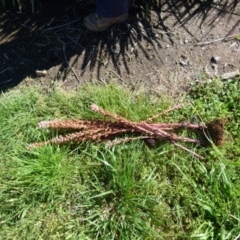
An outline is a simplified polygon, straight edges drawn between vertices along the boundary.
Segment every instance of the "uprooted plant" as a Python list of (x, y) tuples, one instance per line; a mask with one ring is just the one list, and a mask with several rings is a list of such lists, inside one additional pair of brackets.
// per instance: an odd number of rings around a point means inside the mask
[[(78, 119), (62, 120), (42, 121), (37, 125), (41, 128), (47, 128), (57, 130), (71, 131), (72, 132), (65, 135), (60, 135), (44, 142), (33, 143), (29, 146), (34, 147), (42, 146), (48, 144), (61, 144), (88, 141), (92, 141), (99, 142), (113, 139), (114, 137), (123, 135), (124, 134), (131, 134), (132, 136), (111, 141), (108, 145), (112, 145), (137, 139), (146, 139), (163, 140), (169, 142), (175, 146), (184, 150), (203, 160), (202, 156), (179, 144), (178, 142), (188, 142), (206, 146), (212, 142), (217, 145), (221, 145), (223, 143), (224, 133), (224, 129), (223, 131), (224, 124), (223, 120), (217, 119), (205, 124), (195, 124), (187, 122), (181, 123), (149, 123), (155, 118), (172, 110), (183, 107), (182, 105), (178, 105), (168, 110), (141, 122), (134, 122), (117, 115), (104, 110), (95, 104), (91, 104), (91, 110), (111, 119), (115, 121), (105, 120), (80, 120)], [(198, 136), (196, 139), (180, 136), (175, 133), (179, 129), (185, 129), (196, 132)]]

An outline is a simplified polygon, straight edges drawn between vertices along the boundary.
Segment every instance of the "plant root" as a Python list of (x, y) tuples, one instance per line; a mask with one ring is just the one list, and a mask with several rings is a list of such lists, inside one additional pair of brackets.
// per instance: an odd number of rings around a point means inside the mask
[(206, 129), (197, 129), (200, 143), (203, 146), (210, 146), (212, 143), (218, 146), (222, 145), (224, 142), (224, 124), (225, 124), (224, 120), (220, 119), (216, 119), (206, 124)]

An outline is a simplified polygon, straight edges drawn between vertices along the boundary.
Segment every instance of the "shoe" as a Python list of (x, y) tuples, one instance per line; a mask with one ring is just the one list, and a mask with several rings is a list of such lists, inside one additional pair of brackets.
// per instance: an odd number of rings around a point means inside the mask
[[(130, 0), (128, 1), (129, 7), (128, 8), (130, 9), (134, 7), (135, 3), (135, 0)], [(89, 0), (89, 2), (90, 2), (95, 5), (96, 5), (96, 0)]]
[(87, 28), (92, 31), (103, 31), (113, 25), (119, 23), (124, 22), (128, 17), (128, 13), (126, 13), (118, 17), (110, 18), (104, 18), (99, 16), (95, 13), (94, 13), (84, 18), (84, 23), (86, 27)]

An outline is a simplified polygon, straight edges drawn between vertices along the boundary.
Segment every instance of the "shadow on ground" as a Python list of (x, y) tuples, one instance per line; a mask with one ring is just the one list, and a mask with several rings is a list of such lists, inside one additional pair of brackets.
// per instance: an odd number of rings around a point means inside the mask
[[(60, 1), (42, 1), (36, 5), (35, 14), (31, 14), (31, 7), (26, 0), (23, 4), (20, 12), (6, 5), (6, 10), (0, 15), (0, 44), (0, 92), (16, 86), (29, 77), (49, 87), (57, 82), (73, 88), (90, 81), (94, 78), (106, 84), (111, 77), (127, 84), (135, 79), (142, 79), (145, 75), (143, 73), (146, 69), (166, 65), (166, 72), (171, 72), (171, 67), (166, 64), (166, 55), (173, 62), (176, 56), (177, 49), (183, 45), (182, 41), (196, 45), (204, 39), (208, 39), (209, 35), (219, 22), (222, 16), (225, 22), (235, 20), (219, 37), (227, 39), (239, 29), (240, 22), (239, 13), (239, 4), (237, 0), (231, 1), (186, 1), (182, 0), (154, 1), (149, 5), (144, 1), (137, 1), (135, 7), (131, 9), (129, 18), (126, 23), (120, 24), (100, 33), (89, 32), (82, 23), (85, 16), (94, 11), (95, 7), (85, 0), (71, 1), (64, 0)], [(35, 70), (47, 70), (47, 75), (43, 77), (37, 75)], [(180, 29), (185, 30), (182, 38)], [(198, 25), (194, 25), (197, 18)], [(197, 33), (202, 30), (201, 35)], [(206, 29), (202, 28), (207, 25)]]

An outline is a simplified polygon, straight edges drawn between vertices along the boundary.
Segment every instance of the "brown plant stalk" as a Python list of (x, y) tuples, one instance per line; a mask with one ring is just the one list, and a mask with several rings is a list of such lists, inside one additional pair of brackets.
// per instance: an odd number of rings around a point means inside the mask
[[(207, 124), (177, 123), (149, 123), (152, 119), (175, 109), (182, 107), (182, 105), (179, 105), (147, 119), (147, 121), (138, 122), (134, 122), (117, 115), (109, 112), (101, 108), (95, 104), (91, 104), (91, 110), (111, 119), (113, 121), (107, 120), (83, 120), (75, 119), (43, 121), (38, 124), (39, 128), (45, 128), (68, 131), (74, 131), (65, 135), (60, 135), (44, 142), (40, 142), (31, 144), (30, 147), (37, 147), (49, 144), (58, 144), (73, 143), (87, 141), (93, 141), (98, 142), (108, 140), (126, 133), (138, 135), (138, 136), (129, 137), (112, 141), (109, 145), (114, 145), (122, 142), (126, 142), (138, 139), (158, 139), (170, 142), (175, 146), (180, 148), (190, 153), (194, 156), (203, 159), (203, 157), (189, 149), (179, 144), (178, 142), (188, 142), (200, 144), (202, 142), (198, 139), (194, 139), (177, 135), (173, 131), (177, 129), (185, 129), (204, 132), (210, 129), (214, 134), (218, 134), (217, 143), (221, 143), (222, 141), (223, 132), (217, 133), (222, 129), (223, 125), (221, 121), (217, 121)], [(217, 128), (215, 123), (218, 123)]]

